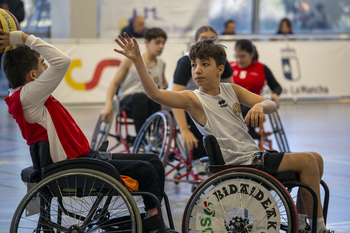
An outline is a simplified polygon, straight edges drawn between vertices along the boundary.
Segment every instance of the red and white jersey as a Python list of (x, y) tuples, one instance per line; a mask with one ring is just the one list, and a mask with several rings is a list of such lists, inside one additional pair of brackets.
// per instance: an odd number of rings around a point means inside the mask
[(235, 62), (231, 62), (231, 66), (233, 70), (233, 82), (238, 85), (258, 95), (260, 95), (260, 93), (265, 83), (266, 78), (264, 70), (264, 66), (263, 64), (256, 61), (254, 61), (251, 65), (246, 68), (242, 69)]
[(30, 82), (23, 86), (15, 89), (10, 89), (10, 95), (5, 100), (9, 107), (9, 112), (14, 118), (18, 124), (22, 133), (23, 138), (26, 140), (28, 145), (38, 141), (48, 141), (49, 143), (51, 158), (55, 162), (69, 158), (74, 158), (87, 155), (90, 151), (90, 147), (88, 141), (79, 127), (65, 108), (51, 94), (63, 79), (70, 65), (70, 58), (61, 51), (38, 38), (30, 35), (25, 44), (40, 54), (46, 59), (50, 66), (34, 81)]

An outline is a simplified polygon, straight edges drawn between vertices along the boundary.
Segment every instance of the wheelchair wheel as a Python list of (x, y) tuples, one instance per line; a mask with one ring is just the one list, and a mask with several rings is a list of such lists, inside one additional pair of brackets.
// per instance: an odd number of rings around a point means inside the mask
[(279, 151), (284, 152), (290, 152), (290, 151), (287, 139), (283, 128), (279, 115), (277, 111), (272, 114), (270, 114), (268, 115), (270, 120), (271, 126), (273, 130), (279, 150)]
[(267, 232), (287, 232), (292, 233), (297, 232), (298, 228), (297, 213), (294, 203), (286, 189), (274, 178), (268, 174), (255, 169), (247, 168), (233, 168), (215, 174), (202, 183), (191, 196), (184, 211), (182, 226), (182, 232)]
[(116, 101), (114, 100), (112, 104), (113, 108), (112, 109), (111, 115), (109, 121), (107, 122), (102, 121), (102, 116), (100, 115), (94, 130), (93, 136), (91, 141), (90, 145), (93, 150), (98, 150), (98, 149), (101, 145), (107, 138), (109, 136), (109, 132), (113, 122), (115, 120), (117, 107), (118, 107)]
[(17, 208), (12, 220), (10, 231), (15, 233), (20, 232), (87, 232), (142, 232), (142, 226), (140, 214), (137, 206), (131, 195), (123, 185), (110, 176), (98, 171), (87, 169), (71, 169), (56, 173), (46, 178), (41, 181), (30, 190), (22, 200)]
[(133, 145), (133, 153), (153, 153), (158, 155), (164, 166), (165, 166), (169, 152), (173, 131), (173, 127), (172, 118), (168, 112), (164, 111), (160, 111), (151, 115), (142, 126), (140, 130), (137, 135)]

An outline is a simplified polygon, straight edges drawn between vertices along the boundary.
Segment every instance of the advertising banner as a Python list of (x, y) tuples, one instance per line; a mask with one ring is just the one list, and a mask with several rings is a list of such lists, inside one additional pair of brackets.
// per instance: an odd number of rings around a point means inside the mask
[[(280, 99), (301, 98), (317, 98), (350, 97), (350, 83), (349, 79), (350, 71), (350, 43), (341, 41), (295, 41), (291, 42), (273, 41), (267, 41), (265, 42), (254, 42), (257, 48), (259, 55), (259, 61), (268, 66), (283, 89)], [(70, 56), (72, 60), (71, 66), (62, 82), (53, 94), (57, 98), (64, 103), (101, 103), (105, 102), (108, 86), (114, 77), (124, 57), (113, 51), (117, 46), (113, 39), (103, 39), (64, 43), (51, 42), (55, 46), (62, 50)], [(166, 79), (170, 82), (174, 73), (178, 60), (188, 49), (189, 45), (187, 41), (175, 40), (169, 40), (166, 44), (161, 58), (166, 62)], [(226, 46), (227, 57), (229, 61), (234, 61), (234, 48), (235, 42), (221, 42)], [(270, 98), (269, 88), (265, 86), (263, 94), (266, 98)], [(142, 39), (139, 39), (141, 51), (145, 49)]]
[[(350, 65), (350, 58), (349, 54), (350, 50), (350, 43), (346, 41), (291, 41), (287, 42), (281, 41), (269, 41), (263, 42), (254, 42), (259, 55), (259, 61), (267, 66), (272, 72), (276, 79), (283, 88), (281, 98), (303, 98), (338, 97), (350, 96)], [(235, 42), (223, 42), (227, 48), (228, 61), (234, 61), (234, 48)], [(263, 96), (270, 97), (269, 87), (265, 86)]]

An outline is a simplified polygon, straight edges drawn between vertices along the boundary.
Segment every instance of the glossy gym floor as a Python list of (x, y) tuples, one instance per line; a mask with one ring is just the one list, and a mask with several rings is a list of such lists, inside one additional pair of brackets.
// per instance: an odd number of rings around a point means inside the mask
[[(330, 189), (330, 200), (327, 223), (327, 228), (332, 229), (336, 232), (350, 232), (350, 125), (350, 100), (345, 98), (340, 100), (326, 100), (300, 101), (296, 103), (286, 101), (282, 101), (279, 112), (286, 134), (291, 151), (317, 151), (324, 157), (325, 169), (323, 179), (328, 185)], [(0, 232), (9, 232), (12, 217), (21, 199), (26, 193), (26, 188), (20, 177), (20, 173), (23, 168), (31, 165), (31, 161), (28, 147), (23, 139), (15, 122), (7, 111), (7, 106), (2, 98), (0, 100)], [(191, 194), (191, 183), (180, 183), (176, 185), (172, 182), (166, 182), (165, 190), (170, 199), (173, 217), (176, 229), (180, 231), (183, 212), (186, 204)], [(68, 105), (67, 108), (87, 137), (90, 140), (102, 105), (87, 106)], [(269, 129), (269, 124), (266, 120), (264, 128)]]

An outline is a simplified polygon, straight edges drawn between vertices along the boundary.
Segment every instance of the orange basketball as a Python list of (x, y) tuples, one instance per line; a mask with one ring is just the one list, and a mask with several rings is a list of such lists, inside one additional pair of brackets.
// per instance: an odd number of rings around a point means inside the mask
[[(18, 22), (16, 18), (13, 14), (6, 10), (0, 8), (0, 29), (4, 30), (5, 31), (13, 31), (20, 30), (20, 27)], [(1, 49), (0, 52), (0, 53), (5, 52), (11, 49), (11, 46), (7, 46), (5, 49)]]

